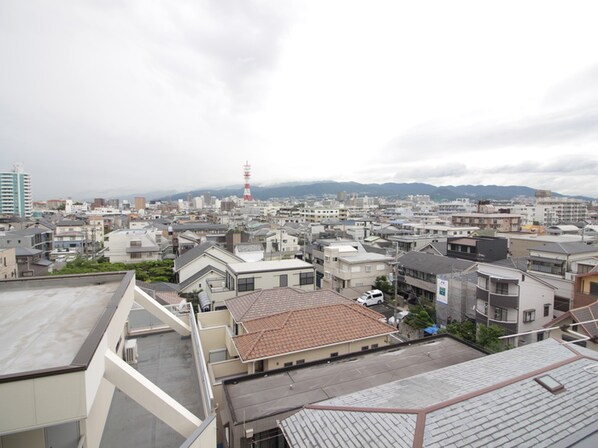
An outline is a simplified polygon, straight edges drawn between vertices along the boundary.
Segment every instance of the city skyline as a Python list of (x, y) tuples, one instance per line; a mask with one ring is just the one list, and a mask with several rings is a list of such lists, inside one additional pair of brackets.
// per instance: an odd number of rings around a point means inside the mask
[(598, 150), (598, 57), (592, 45), (598, 38), (594, 21), (598, 8), (594, 2), (503, 2), (491, 5), (468, 1), (413, 3), (381, 2), (366, 7), (358, 2), (311, 1), (259, 3), (247, 2), (181, 2), (150, 5), (140, 1), (109, 4), (79, 3), (75, 5), (9, 1), (0, 4), (0, 55), (5, 65), (0, 77), (0, 170), (8, 170), (19, 161), (31, 176), (34, 200), (144, 194), (153, 191), (181, 192), (243, 184), (243, 163), (252, 164), (251, 186), (327, 180), (367, 183), (420, 182), (435, 185), (518, 185), (598, 198)]

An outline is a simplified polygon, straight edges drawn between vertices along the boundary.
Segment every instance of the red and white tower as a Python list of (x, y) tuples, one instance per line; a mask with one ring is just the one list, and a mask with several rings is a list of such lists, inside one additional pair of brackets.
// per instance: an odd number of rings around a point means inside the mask
[(246, 164), (244, 166), (244, 194), (243, 199), (246, 201), (251, 201), (253, 200), (250, 189), (250, 182), (251, 168), (247, 161), (246, 160)]

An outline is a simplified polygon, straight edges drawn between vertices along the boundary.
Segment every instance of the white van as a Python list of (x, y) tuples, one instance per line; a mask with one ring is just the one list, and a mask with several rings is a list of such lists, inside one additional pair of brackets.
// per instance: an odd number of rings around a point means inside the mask
[(365, 306), (370, 306), (380, 304), (384, 301), (384, 296), (381, 290), (371, 290), (364, 293), (357, 299), (357, 303), (361, 304)]

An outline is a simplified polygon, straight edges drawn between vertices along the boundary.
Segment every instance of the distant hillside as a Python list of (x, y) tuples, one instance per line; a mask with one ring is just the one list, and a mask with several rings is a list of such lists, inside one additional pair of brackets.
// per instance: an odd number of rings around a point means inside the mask
[[(328, 181), (303, 184), (298, 183), (294, 184), (277, 185), (266, 187), (252, 186), (251, 191), (254, 199), (261, 200), (276, 198), (295, 198), (300, 199), (325, 195), (334, 195), (345, 190), (346, 194), (356, 193), (360, 196), (394, 197), (399, 198), (409, 195), (428, 195), (434, 200), (453, 200), (457, 198), (469, 198), (473, 200), (489, 199), (494, 200), (508, 200), (518, 196), (534, 197), (536, 189), (523, 186), (471, 185), (449, 186), (443, 186), (437, 187), (429, 184), (419, 183), (400, 183), (364, 184), (353, 182), (339, 182)], [(160, 200), (172, 200), (185, 199), (189, 196), (199, 196), (207, 192), (219, 198), (231, 196), (243, 196), (243, 186), (220, 189), (204, 189), (180, 193), (158, 198)], [(553, 193), (554, 196), (563, 196), (557, 193)]]

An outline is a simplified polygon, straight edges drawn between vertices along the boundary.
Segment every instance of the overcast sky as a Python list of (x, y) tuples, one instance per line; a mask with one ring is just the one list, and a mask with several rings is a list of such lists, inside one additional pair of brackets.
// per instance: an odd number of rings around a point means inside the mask
[(10, 170), (14, 162), (22, 162), (32, 177), (34, 199), (108, 197), (112, 195), (242, 185), (245, 160), (252, 164), (252, 184), (263, 185), (294, 181), (423, 182), (439, 185), (475, 184), (522, 185), (570, 194), (598, 195), (598, 2), (594, 1), (335, 1), (204, 1), (44, 1), (0, 0), (0, 170)]

